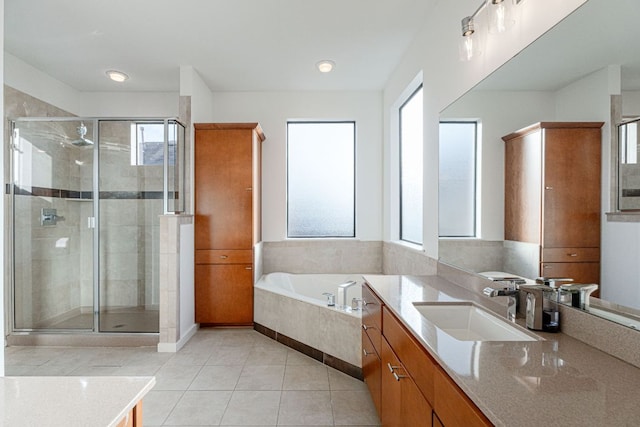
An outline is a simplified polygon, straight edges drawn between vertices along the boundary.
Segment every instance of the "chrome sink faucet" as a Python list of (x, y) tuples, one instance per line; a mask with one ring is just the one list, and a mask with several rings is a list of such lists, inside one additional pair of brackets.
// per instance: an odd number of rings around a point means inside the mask
[(347, 293), (348, 288), (357, 285), (357, 281), (348, 281), (338, 286), (337, 303), (339, 307), (347, 306), (348, 304)]
[(491, 278), (489, 279), (495, 282), (501, 282), (507, 284), (507, 287), (500, 289), (489, 287), (485, 287), (483, 290), (483, 294), (489, 297), (505, 296), (509, 297), (507, 304), (507, 319), (510, 321), (515, 322), (517, 314), (519, 290), (517, 285), (526, 283), (524, 279), (508, 277), (509, 278)]

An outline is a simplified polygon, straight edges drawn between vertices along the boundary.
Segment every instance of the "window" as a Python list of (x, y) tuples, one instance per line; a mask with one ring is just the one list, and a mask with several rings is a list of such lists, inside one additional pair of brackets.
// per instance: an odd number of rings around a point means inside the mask
[(400, 151), (400, 239), (411, 243), (422, 244), (423, 228), (423, 95), (422, 87), (419, 87), (399, 109)]
[[(163, 122), (147, 123), (138, 122), (131, 124), (131, 165), (163, 165), (164, 157), (164, 151), (165, 127)], [(168, 124), (169, 164), (175, 164), (175, 152), (177, 129), (176, 124)]]
[(439, 150), (439, 237), (476, 237), (476, 160), (478, 129), (478, 123), (474, 121), (444, 121), (440, 123)]
[(296, 238), (315, 237), (355, 237), (355, 122), (288, 122), (287, 182), (288, 237)]

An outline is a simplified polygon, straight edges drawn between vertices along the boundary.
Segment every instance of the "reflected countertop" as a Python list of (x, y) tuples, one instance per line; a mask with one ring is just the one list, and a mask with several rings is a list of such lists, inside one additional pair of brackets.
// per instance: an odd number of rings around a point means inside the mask
[(116, 426), (143, 397), (155, 384), (155, 377), (0, 377), (0, 426)]
[[(419, 313), (412, 302), (471, 301), (496, 311), (494, 300), (466, 290), (438, 276), (422, 276), (364, 275), (365, 279), (387, 306), (405, 325), (444, 369), (494, 424), (508, 426), (541, 425), (585, 426), (623, 426), (640, 425), (640, 369), (562, 333), (555, 334), (539, 332), (540, 341), (480, 342), (457, 340), (438, 329)], [(523, 319), (518, 319), (519, 326), (524, 325)]]

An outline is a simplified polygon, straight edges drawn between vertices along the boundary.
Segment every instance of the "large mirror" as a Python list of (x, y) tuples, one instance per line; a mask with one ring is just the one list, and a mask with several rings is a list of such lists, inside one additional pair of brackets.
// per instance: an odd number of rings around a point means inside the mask
[[(442, 219), (439, 252), (442, 261), (477, 273), (491, 271), (505, 272), (531, 278), (538, 277), (539, 246), (531, 245), (529, 256), (514, 263), (510, 258), (509, 242), (504, 242), (504, 205), (511, 202), (504, 197), (505, 144), (502, 137), (537, 122), (554, 121), (606, 122), (602, 128), (602, 200), (600, 260), (600, 306), (637, 316), (640, 310), (640, 212), (612, 215), (618, 208), (615, 204), (617, 188), (616, 147), (611, 146), (611, 135), (617, 133), (615, 117), (640, 117), (640, 24), (640, 10), (636, 0), (588, 0), (585, 4), (458, 100), (441, 112), (441, 122), (472, 121), (478, 124), (476, 191), (477, 208), (475, 212), (476, 236), (444, 236)], [(450, 190), (441, 159), (440, 201)], [(498, 43), (501, 37), (509, 37), (509, 32), (498, 35), (489, 35), (488, 43)], [(441, 205), (440, 217), (448, 218)], [(611, 97), (621, 88), (621, 97)], [(517, 31), (517, 23), (510, 31)]]

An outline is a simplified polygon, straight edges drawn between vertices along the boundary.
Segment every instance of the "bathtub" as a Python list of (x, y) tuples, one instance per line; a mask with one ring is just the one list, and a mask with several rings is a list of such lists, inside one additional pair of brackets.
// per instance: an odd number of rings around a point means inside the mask
[[(322, 352), (325, 360), (338, 359), (361, 369), (361, 310), (351, 310), (352, 298), (361, 298), (361, 285), (363, 281), (361, 274), (296, 274), (276, 272), (263, 275), (254, 286), (254, 322), (273, 331), (279, 335), (283, 335)], [(338, 285), (349, 281), (354, 281), (358, 284), (347, 289), (347, 307), (338, 305)], [(322, 293), (333, 293), (336, 297), (336, 306), (331, 307), (327, 305), (327, 297)]]

